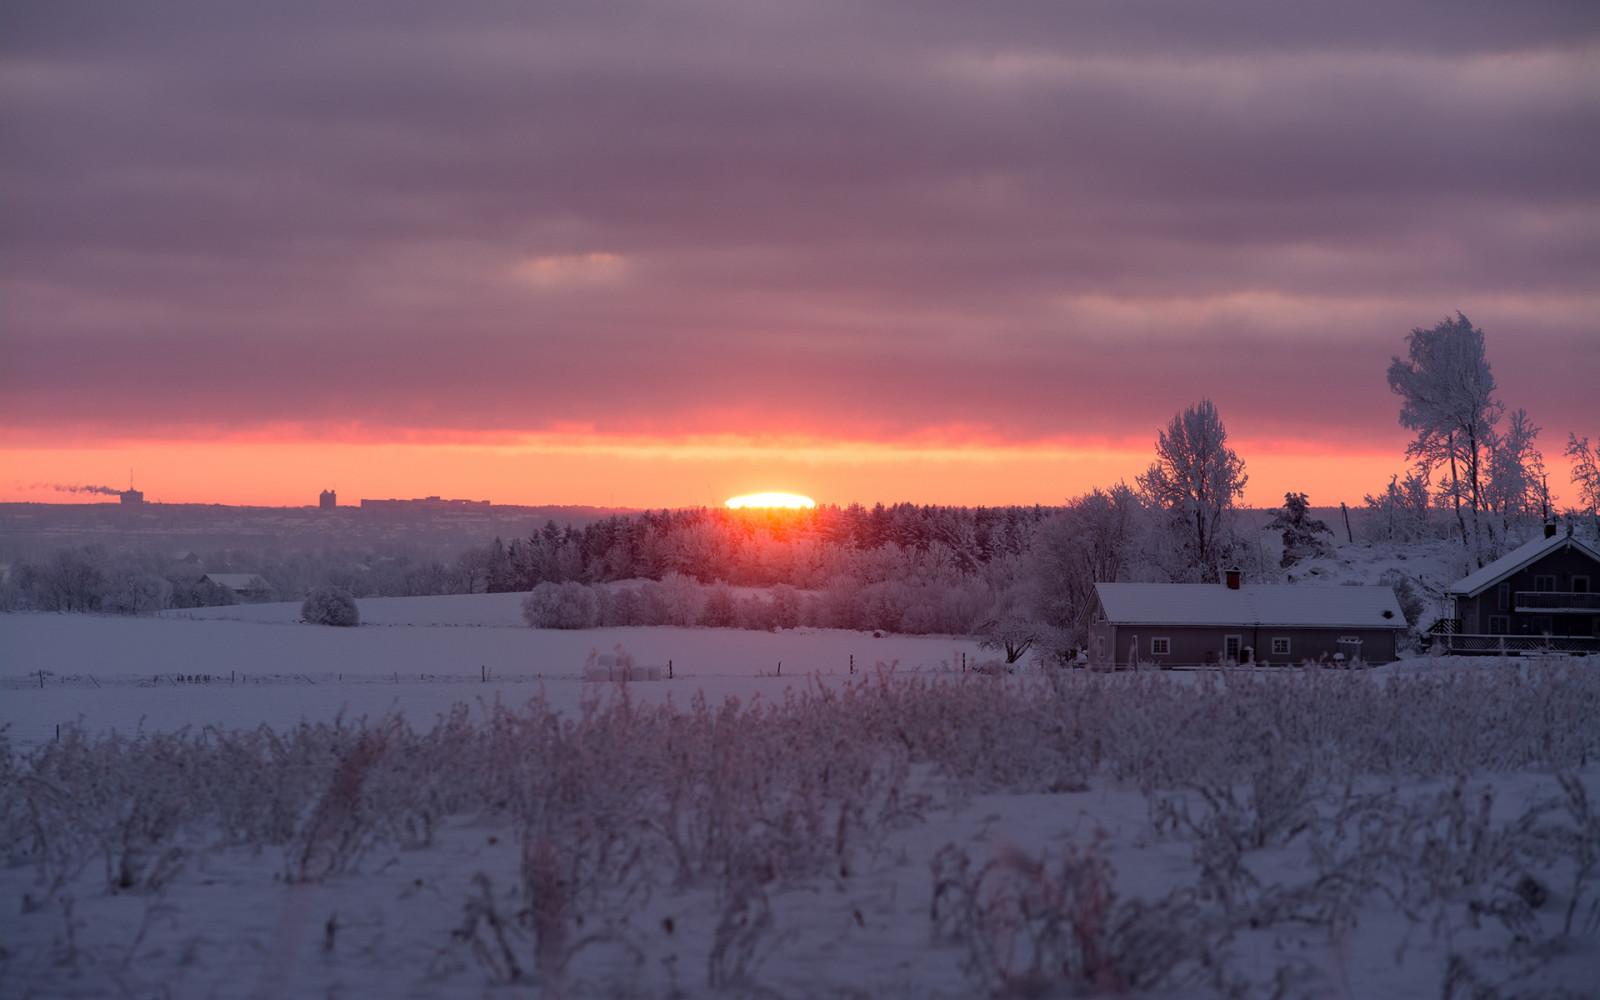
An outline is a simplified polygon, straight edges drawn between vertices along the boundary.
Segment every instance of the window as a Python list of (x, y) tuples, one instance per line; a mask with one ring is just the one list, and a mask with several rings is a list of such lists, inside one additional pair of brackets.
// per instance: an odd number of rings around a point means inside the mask
[(1271, 641), (1271, 653), (1275, 656), (1289, 655), (1291, 651), (1290, 637), (1274, 637)]
[(1166, 637), (1151, 638), (1151, 655), (1170, 655), (1170, 639)]
[(1530, 620), (1531, 630), (1536, 635), (1553, 635), (1553, 620), (1551, 616), (1545, 615), (1540, 616), (1532, 616)]
[(1105, 636), (1096, 636), (1096, 655), (1098, 659), (1103, 660), (1105, 656)]
[(1555, 591), (1555, 575), (1536, 575), (1534, 578), (1534, 590), (1537, 592), (1546, 593)]
[(1572, 579), (1572, 592), (1577, 593), (1590, 593), (1590, 577), (1584, 576), (1574, 575)]
[(1510, 587), (1509, 583), (1500, 583), (1497, 589), (1497, 595), (1498, 599), (1497, 606), (1497, 610), (1507, 610), (1509, 607), (1510, 591)]
[(1489, 615), (1488, 620), (1489, 625), (1488, 632), (1492, 635), (1502, 635), (1509, 634), (1509, 620), (1508, 616), (1502, 615)]
[(1242, 643), (1242, 637), (1238, 635), (1225, 636), (1224, 645), (1224, 653), (1226, 658), (1235, 661), (1239, 659)]

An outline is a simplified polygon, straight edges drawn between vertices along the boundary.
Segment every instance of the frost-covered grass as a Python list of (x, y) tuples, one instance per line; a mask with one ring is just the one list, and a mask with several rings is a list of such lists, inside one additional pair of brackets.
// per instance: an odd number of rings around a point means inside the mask
[(1301, 668), (1259, 673), (997, 676), (888, 670), (791, 686), (779, 699), (639, 701), (636, 687), (590, 687), (574, 708), (544, 698), (456, 707), (423, 726), (399, 716), (335, 719), (289, 727), (214, 727), (118, 734), (69, 725), (59, 739), (2, 754), (0, 840), (6, 847), (0, 992), (25, 995), (696, 996), (1559, 996), (1592, 990), (1600, 922), (1600, 674), (1585, 660), (1419, 664), (1381, 674)]

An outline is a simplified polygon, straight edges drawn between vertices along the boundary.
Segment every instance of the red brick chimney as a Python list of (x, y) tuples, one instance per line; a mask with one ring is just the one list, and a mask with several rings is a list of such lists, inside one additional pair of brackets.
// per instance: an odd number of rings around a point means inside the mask
[(1229, 568), (1225, 573), (1225, 580), (1227, 588), (1231, 590), (1239, 590), (1241, 583), (1241, 570), (1237, 567)]

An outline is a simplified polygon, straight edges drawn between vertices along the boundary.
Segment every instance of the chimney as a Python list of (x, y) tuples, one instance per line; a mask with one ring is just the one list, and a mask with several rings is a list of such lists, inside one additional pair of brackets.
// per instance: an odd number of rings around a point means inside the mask
[(1229, 590), (1239, 590), (1241, 583), (1241, 572), (1238, 567), (1234, 567), (1227, 570), (1225, 574), (1226, 585)]
[(1549, 538), (1555, 537), (1557, 533), (1557, 526), (1554, 520), (1550, 520), (1545, 523), (1544, 528), (1544, 537)]

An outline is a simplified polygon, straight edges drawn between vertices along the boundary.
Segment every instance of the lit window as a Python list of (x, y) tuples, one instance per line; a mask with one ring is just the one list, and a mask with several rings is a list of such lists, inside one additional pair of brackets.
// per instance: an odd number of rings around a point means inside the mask
[(1273, 655), (1290, 655), (1290, 637), (1274, 637), (1271, 641), (1271, 651)]
[(1165, 637), (1151, 639), (1151, 655), (1170, 655), (1170, 639)]

